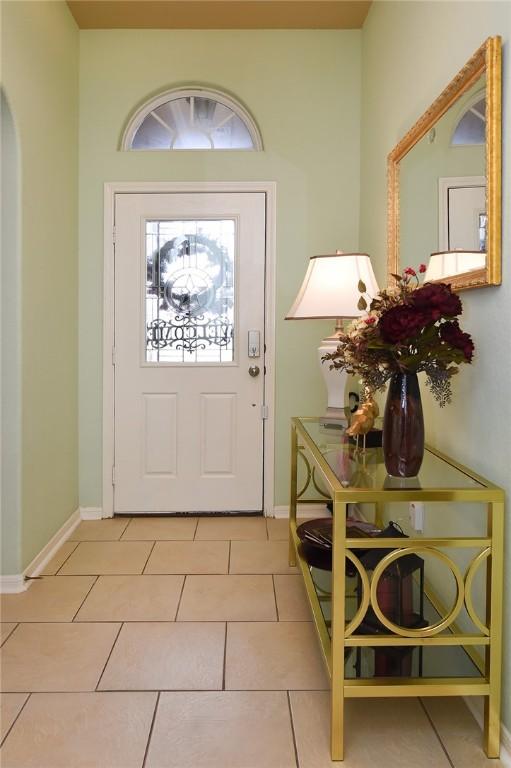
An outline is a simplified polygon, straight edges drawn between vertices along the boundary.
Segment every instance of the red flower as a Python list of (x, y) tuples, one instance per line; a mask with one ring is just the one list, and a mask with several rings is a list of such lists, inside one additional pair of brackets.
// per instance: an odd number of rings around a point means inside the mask
[(419, 267), (419, 273), (423, 274), (424, 273), (427, 271), (427, 266), (423, 263), (421, 263)]
[(452, 292), (450, 285), (442, 283), (427, 283), (413, 292), (410, 300), (412, 306), (421, 312), (429, 314), (434, 322), (442, 317), (455, 317), (461, 314), (462, 310), (462, 306), (459, 297)]
[(410, 267), (406, 267), (408, 268), (404, 269), (404, 274), (407, 275), (412, 276), (412, 277), (417, 275), (414, 269)]
[(392, 343), (400, 343), (409, 339), (425, 326), (430, 319), (421, 312), (410, 306), (406, 305), (399, 305), (390, 309), (382, 315), (379, 325), (382, 339), (387, 342)]
[(457, 321), (445, 322), (440, 327), (440, 336), (442, 340), (455, 349), (460, 349), (463, 353), (467, 362), (471, 362), (473, 357), (474, 349), (474, 344), (469, 334), (462, 331), (461, 330)]
[(367, 325), (371, 325), (375, 323), (376, 322), (376, 318), (374, 316), (370, 316), (366, 318), (365, 317), (364, 321)]

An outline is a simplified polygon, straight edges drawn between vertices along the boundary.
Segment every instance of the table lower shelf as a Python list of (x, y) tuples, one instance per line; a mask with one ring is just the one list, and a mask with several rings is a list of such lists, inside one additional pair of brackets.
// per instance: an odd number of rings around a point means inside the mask
[[(478, 635), (461, 635), (446, 630), (442, 633), (429, 637), (405, 637), (389, 634), (353, 635), (339, 640), (344, 643), (345, 654), (344, 675), (344, 697), (411, 696), (446, 696), (489, 695), (489, 684), (482, 671), (482, 664), (478, 664), (476, 651), (484, 651), (484, 646), (489, 644), (489, 638)], [(329, 572), (311, 568), (301, 553), (295, 525), (291, 523), (292, 538), (297, 564), (301, 570), (324, 660), (330, 677), (332, 673), (332, 658), (330, 620)], [(379, 658), (379, 669), (384, 654), (391, 654), (399, 667), (400, 659), (406, 659), (407, 672), (396, 671), (392, 664), (382, 665), (391, 670), (388, 675), (376, 672), (376, 659)], [(424, 616), (430, 624), (439, 619), (432, 603), (426, 598), (424, 602)], [(345, 605), (348, 621), (356, 610), (356, 598), (348, 594)], [(348, 579), (349, 588), (353, 589), (353, 583)], [(350, 599), (353, 603), (351, 613), (349, 607)]]

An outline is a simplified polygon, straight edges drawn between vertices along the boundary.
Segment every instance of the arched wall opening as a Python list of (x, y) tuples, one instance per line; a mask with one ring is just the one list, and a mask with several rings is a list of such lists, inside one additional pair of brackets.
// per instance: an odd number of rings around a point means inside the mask
[(21, 569), (21, 289), (20, 238), (20, 155), (18, 138), (14, 119), (4, 90), (0, 89), (1, 136), (0, 140), (1, 162), (1, 290), (0, 298), (1, 306), (0, 326), (1, 330), (1, 477), (2, 573), (7, 574), (19, 574)]

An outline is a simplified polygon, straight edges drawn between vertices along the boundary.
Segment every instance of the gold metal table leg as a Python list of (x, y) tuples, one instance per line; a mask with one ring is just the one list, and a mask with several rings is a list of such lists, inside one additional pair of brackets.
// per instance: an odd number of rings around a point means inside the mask
[(498, 758), (500, 751), (500, 723), (501, 689), (502, 633), (502, 599), (503, 565), (504, 517), (504, 503), (490, 503), (488, 510), (488, 535), (492, 537), (492, 549), (487, 568), (487, 625), (490, 630), (490, 644), (486, 649), (486, 676), (489, 682), (490, 690), (489, 696), (485, 697), (484, 720), (484, 744), (486, 753), (489, 758)]
[(344, 760), (344, 642), (345, 620), (345, 563), (346, 519), (347, 505), (334, 499), (333, 512), (333, 547), (332, 570), (332, 593), (331, 654), (332, 658), (331, 667), (332, 672), (331, 679), (331, 759), (335, 761)]
[(297, 434), (294, 424), (291, 429), (291, 476), (289, 518), (289, 566), (296, 566), (296, 554), (292, 531), (294, 526), (296, 526), (297, 512), (297, 461), (298, 457)]
[(380, 528), (384, 527), (383, 523), (383, 519), (385, 504), (382, 502), (375, 502), (375, 525)]

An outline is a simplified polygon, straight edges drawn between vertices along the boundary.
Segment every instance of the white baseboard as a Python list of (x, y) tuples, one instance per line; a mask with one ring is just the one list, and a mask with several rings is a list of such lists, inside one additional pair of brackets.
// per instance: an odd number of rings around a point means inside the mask
[(76, 510), (53, 536), (50, 540), (24, 571), (23, 576), (35, 577), (38, 576), (48, 563), (54, 556), (63, 543), (66, 541), (79, 524), (81, 520), (79, 510)]
[[(511, 733), (501, 722), (500, 764), (506, 768), (511, 768)], [(483, 697), (476, 697), (466, 696), (464, 699), (466, 705), (476, 721), (482, 731), (484, 726), (483, 701)]]
[(501, 743), (500, 760), (501, 764), (507, 768), (511, 768), (511, 732), (501, 723)]
[(0, 575), (0, 594), (12, 594), (24, 592), (28, 588), (28, 584), (25, 580), (24, 574), (17, 574), (13, 575)]
[(98, 520), (103, 519), (103, 512), (102, 508), (98, 507), (79, 507), (80, 518), (83, 520)]
[[(311, 519), (324, 517), (329, 515), (325, 504), (320, 503), (314, 504), (302, 504), (298, 503), (297, 508), (297, 516), (301, 518)], [(275, 506), (273, 509), (273, 516), (276, 518), (289, 518), (289, 506), (285, 505), (283, 506)]]
[(27, 590), (31, 584), (31, 579), (28, 577), (37, 577), (79, 524), (81, 520), (79, 510), (76, 510), (53, 536), (27, 567), (21, 574), (9, 575), (0, 576), (0, 594), (9, 594), (20, 593)]

